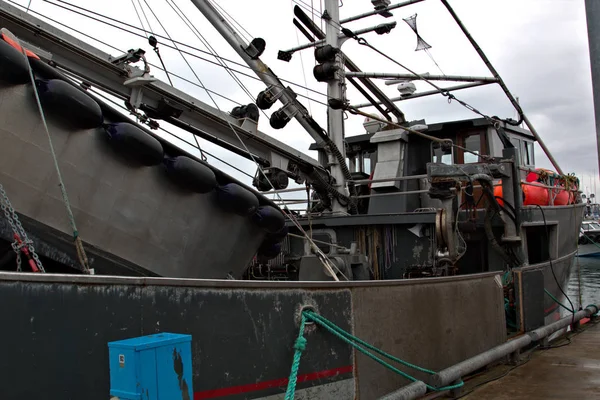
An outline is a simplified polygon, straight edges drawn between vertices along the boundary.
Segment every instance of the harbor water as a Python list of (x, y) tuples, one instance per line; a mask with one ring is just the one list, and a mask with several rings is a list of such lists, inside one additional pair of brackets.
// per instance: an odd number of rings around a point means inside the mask
[[(579, 308), (580, 303), (584, 307), (590, 304), (600, 305), (600, 248), (598, 248), (599, 255), (594, 257), (575, 257), (572, 269), (567, 292), (575, 307)], [(581, 301), (579, 294), (581, 290)]]

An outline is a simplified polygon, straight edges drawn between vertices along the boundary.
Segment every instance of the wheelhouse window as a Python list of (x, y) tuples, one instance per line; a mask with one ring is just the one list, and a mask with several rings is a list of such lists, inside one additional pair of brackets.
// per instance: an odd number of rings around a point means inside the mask
[(526, 166), (535, 166), (534, 153), (534, 143), (523, 139), (512, 137), (510, 140), (513, 145), (518, 149), (519, 161), (519, 165)]
[(522, 141), (523, 145), (522, 152), (522, 159), (523, 165), (530, 166), (531, 166), (535, 165), (534, 158), (534, 156), (533, 143), (528, 141)]
[(358, 172), (362, 173), (371, 174), (371, 153), (367, 151), (364, 151), (359, 153), (354, 154), (349, 157), (346, 157), (346, 163), (351, 173), (358, 173)]
[(371, 162), (370, 153), (364, 153), (363, 158), (363, 171), (369, 174), (371, 173)]
[(464, 163), (475, 163), (479, 162), (479, 157), (476, 155), (481, 154), (481, 138), (480, 134), (474, 134), (466, 137), (464, 141), (464, 147), (469, 151), (464, 151)]
[(453, 158), (452, 147), (446, 149), (442, 148), (441, 144), (438, 142), (432, 142), (432, 153), (433, 157), (432, 158), (434, 163), (440, 163), (450, 165), (453, 163)]

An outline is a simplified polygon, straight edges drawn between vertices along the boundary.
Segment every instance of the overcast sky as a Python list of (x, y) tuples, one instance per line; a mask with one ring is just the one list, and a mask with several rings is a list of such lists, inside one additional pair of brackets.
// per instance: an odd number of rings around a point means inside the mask
[[(584, 0), (450, 0), (452, 6), (500, 73), (511, 91), (518, 97), (523, 108), (565, 172), (574, 172), (581, 176), (594, 174), (598, 169)], [(365, 38), (372, 44), (417, 72), (441, 73), (426, 52), (415, 51), (416, 36), (402, 19), (417, 13), (418, 32), (432, 46), (430, 53), (445, 74), (490, 75), (439, 0), (427, 1), (395, 10), (393, 19), (376, 16), (347, 24), (352, 30), (397, 20), (398, 26), (388, 35), (366, 34)], [(267, 48), (262, 58), (279, 76), (322, 93), (326, 93), (326, 85), (315, 81), (311, 72), (315, 62), (312, 50), (295, 53), (290, 63), (277, 60), (277, 51), (290, 48), (306, 41), (292, 24), (294, 2), (283, 0), (222, 0), (218, 3), (254, 37), (259, 36), (266, 40)], [(31, 0), (31, 10), (61, 22), (123, 50), (136, 47), (144, 47), (152, 64), (159, 63), (145, 40), (61, 9), (42, 0)], [(398, 103), (409, 120), (426, 118), (427, 123), (477, 117), (456, 103), (449, 104), (441, 95)], [(173, 38), (202, 49), (207, 49), (163, 0), (134, 0), (138, 10), (141, 3), (154, 33), (165, 34), (145, 2), (149, 5)], [(188, 56), (188, 60), (206, 87), (240, 103), (253, 101), (220, 66)], [(498, 86), (488, 86), (454, 93), (486, 114), (515, 118), (516, 114)], [(243, 62), (189, 0), (174, 0), (222, 57)], [(343, 50), (363, 71), (382, 72), (406, 72), (380, 56), (350, 40), (343, 45)], [(70, 0), (75, 4), (141, 27), (131, 0), (105, 0), (101, 2)], [(311, 138), (295, 121), (280, 131), (272, 130), (265, 116), (261, 115), (259, 129), (307, 153)], [(192, 81), (198, 82), (179, 53), (163, 46), (161, 52), (168, 69)], [(314, 98), (317, 102), (301, 99), (321, 125), (326, 127), (324, 96), (295, 86), (297, 94)], [(342, 18), (368, 11), (372, 8), (369, 0), (345, 0), (340, 12)], [(253, 174), (255, 169), (251, 163), (202, 141), (203, 148), (218, 156), (229, 160)], [(213, 106), (213, 102), (202, 88), (175, 79), (175, 85)], [(346, 135), (363, 134), (362, 117), (348, 116)], [(254, 98), (265, 87), (262, 83), (245, 76), (239, 76)], [(67, 29), (60, 28), (116, 56), (117, 51)], [(219, 108), (229, 112), (237, 103), (215, 96)], [(347, 98), (354, 104), (366, 102), (350, 85)], [(536, 153), (538, 167), (551, 167), (538, 146)], [(311, 6), (320, 14), (321, 6), (319, 0), (293, 0)], [(386, 86), (380, 82), (380, 86), (391, 98), (398, 95), (394, 86)], [(252, 70), (230, 63), (233, 68), (252, 75)], [(417, 82), (417, 91), (430, 90), (425, 82)], [(153, 69), (152, 74), (164, 79), (162, 72)], [(195, 52), (205, 58), (215, 60), (211, 56)], [(26, 5), (30, 0), (18, 0), (19, 4)], [(221, 166), (219, 162), (209, 157), (211, 163)], [(249, 181), (240, 174), (233, 172), (236, 177)], [(146, 30), (148, 24), (140, 12)], [(375, 112), (373, 107), (364, 111)]]

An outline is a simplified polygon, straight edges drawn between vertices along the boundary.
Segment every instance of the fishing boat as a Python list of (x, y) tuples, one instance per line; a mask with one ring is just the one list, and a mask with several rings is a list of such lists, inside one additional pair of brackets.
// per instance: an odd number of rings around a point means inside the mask
[[(213, 1), (191, 0), (205, 18), (224, 39), (265, 86), (251, 101), (226, 112), (154, 77), (145, 51), (184, 45), (157, 34), (148, 35), (148, 49), (134, 48), (122, 54), (108, 54), (68, 32), (69, 28), (29, 9), (0, 1), (0, 185), (4, 215), (0, 215), (0, 295), (3, 305), (2, 354), (12, 362), (0, 366), (4, 398), (71, 398), (106, 399), (111, 392), (107, 342), (161, 332), (192, 334), (193, 375), (181, 398), (272, 399), (290, 397), (318, 399), (376, 399), (411, 383), (430, 391), (460, 390), (461, 378), (425, 385), (428, 376), (534, 330), (557, 320), (575, 253), (584, 210), (576, 177), (564, 173), (494, 67), (446, 0), (440, 1), (489, 69), (491, 77), (420, 74), (393, 60), (403, 72), (363, 72), (340, 48), (349, 39), (384, 58), (392, 58), (366, 40), (369, 34), (393, 34), (395, 14), (422, 1), (372, 1), (371, 11), (341, 19), (338, 0), (326, 0), (318, 23), (296, 5), (292, 22), (308, 43), (279, 51), (279, 63), (290, 62), (294, 54), (310, 48), (315, 54), (314, 79), (327, 85), (327, 126), (321, 128), (295, 92), (261, 59), (269, 38), (244, 39)], [(398, 102), (439, 95), (474, 110), (457, 92), (489, 84), (498, 84), (517, 111), (517, 120), (486, 115), (431, 124), (418, 116), (407, 118)], [(250, 161), (257, 170), (248, 182), (237, 179), (197, 153), (158, 134), (177, 128)], [(273, 129), (284, 129), (293, 119), (311, 136), (317, 160), (259, 130), (265, 118)], [(348, 337), (358, 338), (407, 362), (394, 370), (385, 369)], [(364, 133), (345, 136), (344, 115), (364, 119)], [(555, 170), (535, 168), (534, 142), (545, 151)], [(83, 17), (100, 16), (75, 4), (58, 0), (57, 4)], [(346, 99), (346, 84), (355, 86), (368, 102)], [(399, 85), (400, 97), (390, 97), (379, 83)], [(375, 26), (358, 28), (350, 22), (386, 18)], [(413, 81), (424, 81), (434, 89), (417, 93)], [(423, 46), (414, 17), (405, 18)], [(306, 206), (306, 210), (290, 210), (295, 202)], [(413, 363), (423, 367), (406, 375)]]

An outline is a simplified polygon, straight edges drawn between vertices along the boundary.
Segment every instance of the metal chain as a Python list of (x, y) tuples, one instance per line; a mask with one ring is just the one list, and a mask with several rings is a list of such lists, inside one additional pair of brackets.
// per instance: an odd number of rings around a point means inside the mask
[[(0, 184), (0, 206), (6, 217), (12, 229), (15, 236), (15, 241), (10, 244), (17, 256), (17, 271), (21, 271), (21, 256), (20, 254), (23, 247), (27, 248), (38, 268), (42, 272), (46, 272), (34, 248), (33, 243), (28, 237), (15, 211), (10, 202), (2, 184)], [(21, 240), (17, 239), (20, 237)]]
[[(1, 185), (0, 186), (0, 193), (2, 194), (2, 198), (0, 198), (0, 207), (4, 213), (7, 220), (12, 228), (13, 232), (17, 232), (17, 229), (15, 225), (14, 221), (8, 208), (5, 204), (6, 195)], [(16, 254), (17, 271), (21, 271), (21, 258), (20, 254), (21, 252), (20, 247), (15, 239), (11, 244), (11, 246)]]

